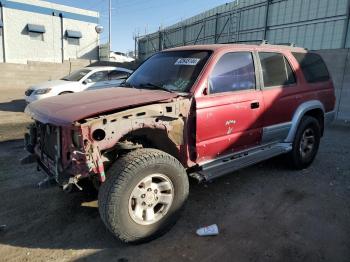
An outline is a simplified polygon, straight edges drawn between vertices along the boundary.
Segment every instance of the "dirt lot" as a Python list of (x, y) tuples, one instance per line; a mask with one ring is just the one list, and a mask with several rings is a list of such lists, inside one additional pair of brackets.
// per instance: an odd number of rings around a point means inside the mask
[[(350, 261), (350, 128), (346, 126), (333, 126), (327, 130), (315, 162), (309, 169), (301, 171), (289, 171), (277, 158), (240, 171), (217, 180), (212, 183), (199, 185), (192, 181), (189, 200), (182, 218), (169, 233), (151, 243), (135, 246), (121, 244), (108, 233), (100, 220), (96, 204), (96, 195), (90, 191), (66, 194), (56, 187), (45, 189), (37, 189), (36, 184), (45, 176), (35, 171), (35, 165), (23, 166), (19, 165), (19, 161), (25, 154), (22, 148), (21, 136), (29, 119), (22, 114), (24, 105), (19, 93), (9, 94), (0, 103), (0, 175), (0, 195), (2, 199), (0, 214), (0, 225), (5, 224), (6, 228), (0, 232), (0, 260), (7, 261), (166, 261), (339, 261)], [(219, 236), (202, 238), (195, 235), (195, 231), (199, 226), (217, 223), (220, 230)]]

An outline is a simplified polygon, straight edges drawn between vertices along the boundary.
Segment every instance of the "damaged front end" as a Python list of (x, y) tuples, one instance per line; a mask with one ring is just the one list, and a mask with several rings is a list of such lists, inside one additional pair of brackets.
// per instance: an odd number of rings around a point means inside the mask
[(82, 139), (81, 130), (79, 126), (67, 127), (63, 126), (59, 127), (49, 124), (45, 124), (37, 121), (28, 127), (29, 131), (25, 136), (25, 148), (30, 154), (28, 157), (22, 160), (22, 164), (37, 162), (37, 170), (43, 170), (49, 177), (44, 181), (54, 180), (65, 189), (70, 189), (72, 185), (76, 185), (80, 190), (81, 188), (77, 183), (80, 178), (89, 176), (91, 170), (99, 170), (103, 172), (93, 161), (88, 152), (86, 152)]
[(98, 185), (106, 180), (105, 172), (110, 163), (114, 162), (119, 156), (128, 151), (147, 146), (151, 146), (162, 150), (176, 157), (186, 165), (187, 151), (185, 138), (187, 120), (191, 102), (190, 99), (179, 98), (167, 103), (160, 103), (143, 106), (114, 113), (107, 114), (76, 121), (70, 126), (57, 126), (50, 124), (45, 124), (38, 121), (29, 126), (29, 132), (25, 136), (25, 144), (27, 151), (32, 154), (24, 162), (30, 162), (37, 161), (38, 169), (46, 172), (51, 180), (55, 180), (64, 190), (71, 189), (73, 185), (81, 189), (77, 182), (84, 178), (91, 178), (94, 184)]

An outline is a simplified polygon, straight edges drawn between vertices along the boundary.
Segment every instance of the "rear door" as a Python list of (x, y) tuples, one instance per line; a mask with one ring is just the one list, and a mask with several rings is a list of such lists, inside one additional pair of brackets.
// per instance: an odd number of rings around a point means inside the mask
[(259, 52), (258, 56), (260, 60), (262, 81), (263, 82), (262, 89), (264, 103), (265, 107), (264, 118), (264, 128), (263, 132), (262, 143), (267, 143), (281, 141), (286, 138), (291, 125), (291, 121), (294, 113), (298, 106), (300, 100), (298, 94), (300, 91), (295, 72), (286, 56), (281, 53), (275, 52)]
[(234, 52), (227, 53), (220, 57), (213, 69), (208, 80), (208, 94), (197, 98), (196, 101), (197, 114), (196, 121), (196, 140), (197, 162), (200, 162), (216, 158), (216, 157), (256, 146), (260, 143), (262, 130), (262, 121), (261, 117), (263, 110), (262, 94), (257, 84), (253, 54), (250, 52)]
[(90, 76), (88, 78), (91, 82), (91, 84), (88, 89), (89, 90), (93, 90), (103, 88), (109, 85), (108, 79), (108, 75), (109, 71), (108, 70), (104, 70), (102, 71), (98, 71), (94, 73)]

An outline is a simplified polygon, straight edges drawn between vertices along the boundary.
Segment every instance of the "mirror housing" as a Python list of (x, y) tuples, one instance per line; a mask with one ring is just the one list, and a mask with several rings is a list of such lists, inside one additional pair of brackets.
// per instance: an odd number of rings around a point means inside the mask
[(210, 83), (209, 79), (205, 82), (204, 87), (202, 93), (205, 97), (206, 96), (209, 94), (210, 87)]

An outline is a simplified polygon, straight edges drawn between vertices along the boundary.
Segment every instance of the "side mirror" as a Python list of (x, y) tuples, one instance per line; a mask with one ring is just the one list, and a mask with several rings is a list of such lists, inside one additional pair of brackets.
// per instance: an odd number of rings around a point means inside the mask
[(211, 89), (211, 83), (210, 79), (208, 79), (205, 84), (202, 94), (205, 96), (208, 95)]
[(88, 78), (89, 79), (84, 80), (82, 83), (85, 85), (93, 82), (92, 81), (92, 80)]
[(203, 90), (203, 94), (204, 96), (208, 95), (208, 88), (206, 85), (205, 88)]

